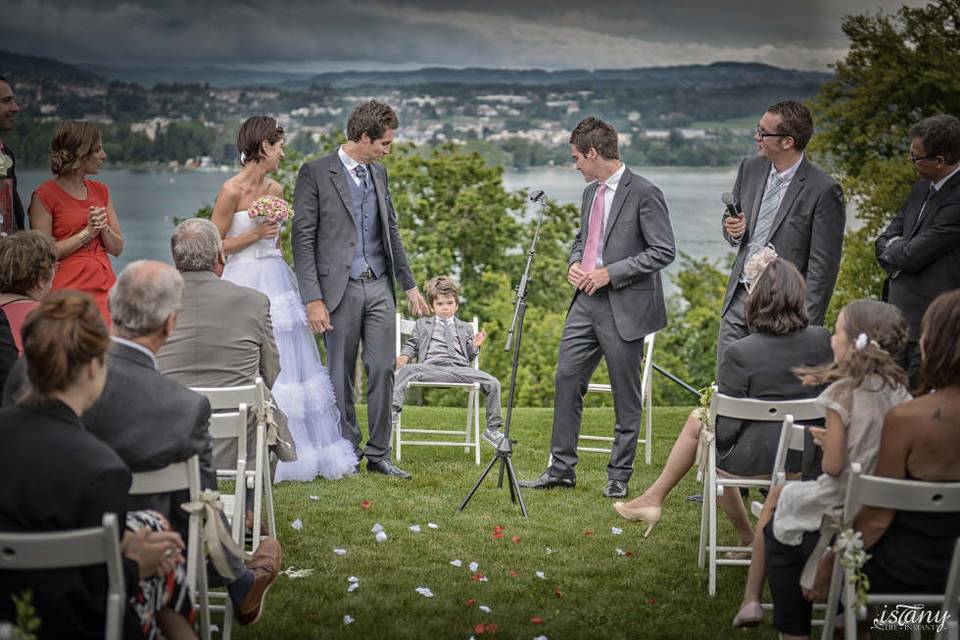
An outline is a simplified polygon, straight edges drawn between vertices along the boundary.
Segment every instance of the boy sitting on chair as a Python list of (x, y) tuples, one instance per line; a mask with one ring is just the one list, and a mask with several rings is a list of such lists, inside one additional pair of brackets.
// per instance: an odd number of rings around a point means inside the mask
[[(488, 373), (470, 367), (486, 338), (485, 330), (474, 335), (472, 325), (461, 320), (455, 316), (458, 308), (459, 284), (450, 277), (438, 276), (427, 282), (425, 288), (428, 303), (436, 315), (418, 319), (413, 332), (398, 356), (393, 401), (393, 408), (395, 415), (401, 411), (409, 384), (414, 381), (425, 381), (443, 383), (478, 383), (486, 398), (486, 428), (482, 437), (496, 447), (503, 438), (499, 381)], [(416, 364), (408, 364), (412, 358)]]

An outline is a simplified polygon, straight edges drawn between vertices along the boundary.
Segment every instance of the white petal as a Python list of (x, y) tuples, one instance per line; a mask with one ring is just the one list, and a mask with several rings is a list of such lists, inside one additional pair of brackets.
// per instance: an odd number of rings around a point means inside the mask
[(309, 499), (313, 501), (317, 501), (319, 500), (319, 496), (314, 495), (310, 495), (309, 498)]
[(487, 576), (481, 575), (479, 579), (479, 582), (487, 582), (488, 580)]
[(353, 582), (355, 583), (350, 584), (347, 590), (348, 593), (352, 592), (358, 588), (359, 588), (360, 584), (357, 582)]
[(430, 598), (434, 596), (433, 592), (427, 587), (419, 587), (415, 589), (421, 596), (428, 598)]
[(549, 554), (553, 553), (556, 551), (549, 547), (546, 547), (546, 553)]
[(343, 623), (344, 625), (348, 625), (354, 622), (354, 618), (348, 614), (349, 615), (344, 615), (343, 619)]
[(541, 578), (539, 579), (545, 580), (547, 579), (544, 572), (542, 571), (536, 571), (535, 573), (536, 577)]
[(620, 548), (616, 548), (615, 551), (618, 556), (625, 556), (625, 552), (624, 550)]
[(409, 527), (409, 530), (414, 533), (420, 533), (421, 531), (421, 526), (418, 524), (414, 524)]
[(475, 572), (479, 569), (479, 565), (478, 563), (474, 561), (469, 564), (469, 568), (471, 572)]
[(490, 607), (486, 605), (479, 605), (479, 608), (482, 612), (489, 613), (492, 611)]
[(376, 542), (381, 543), (386, 541), (388, 537), (386, 533), (383, 531), (378, 531), (375, 536)]
[(359, 579), (355, 576), (352, 576), (348, 577), (348, 582), (351, 583), (358, 583), (359, 581)]
[(439, 527), (436, 523), (432, 522), (428, 522), (427, 525), (429, 528), (434, 529), (438, 529)]
[(301, 519), (298, 518), (290, 524), (295, 530), (300, 530), (303, 528), (303, 524)]
[(547, 636), (543, 635), (541, 635), (536, 637), (532, 640), (548, 640)]
[(623, 530), (620, 528), (616, 527), (612, 527), (610, 532), (614, 535), (618, 535), (622, 534)]
[(371, 528), (371, 532), (376, 534), (377, 533), (384, 531), (384, 527), (379, 523), (375, 523), (373, 527)]
[(453, 566), (458, 567), (458, 568), (462, 566), (462, 561), (458, 559), (450, 560), (450, 564)]
[(339, 556), (344, 556), (347, 554), (347, 550), (343, 548), (333, 548), (333, 553)]

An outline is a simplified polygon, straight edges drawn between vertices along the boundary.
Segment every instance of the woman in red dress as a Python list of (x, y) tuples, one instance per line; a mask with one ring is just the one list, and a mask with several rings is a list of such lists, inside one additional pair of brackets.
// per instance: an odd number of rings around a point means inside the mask
[(111, 324), (106, 295), (116, 280), (108, 254), (119, 256), (123, 248), (123, 241), (117, 216), (107, 187), (102, 183), (90, 180), (85, 176), (97, 174), (106, 157), (98, 127), (92, 123), (78, 121), (61, 123), (51, 143), (50, 166), (54, 177), (40, 185), (34, 193), (29, 209), (31, 227), (52, 236), (56, 243), (59, 261), (52, 289), (78, 289), (93, 297), (108, 326)]

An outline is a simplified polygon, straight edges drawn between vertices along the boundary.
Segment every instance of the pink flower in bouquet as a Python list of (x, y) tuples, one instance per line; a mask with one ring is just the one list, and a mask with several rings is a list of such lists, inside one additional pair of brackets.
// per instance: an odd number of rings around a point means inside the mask
[(260, 219), (264, 221), (276, 224), (282, 224), (290, 219), (293, 214), (291, 207), (284, 199), (271, 196), (262, 196), (252, 203), (248, 209), (248, 214), (251, 219)]

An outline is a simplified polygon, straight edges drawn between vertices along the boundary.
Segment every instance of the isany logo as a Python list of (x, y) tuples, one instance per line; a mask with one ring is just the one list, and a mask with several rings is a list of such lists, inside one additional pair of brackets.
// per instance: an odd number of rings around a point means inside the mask
[(949, 612), (938, 610), (927, 610), (924, 604), (897, 604), (891, 608), (887, 605), (873, 618), (872, 630), (893, 630), (934, 631), (939, 632), (944, 629), (950, 616)]

